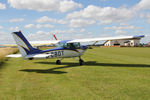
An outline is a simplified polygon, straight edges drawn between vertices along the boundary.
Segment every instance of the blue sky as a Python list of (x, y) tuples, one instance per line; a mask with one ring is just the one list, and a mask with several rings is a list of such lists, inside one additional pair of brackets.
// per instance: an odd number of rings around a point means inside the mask
[(0, 0), (0, 44), (7, 44), (14, 43), (14, 40), (12, 39), (11, 32), (21, 30), (26, 37), (30, 40), (34, 41), (35, 40), (52, 40), (53, 38), (51, 34), (55, 33), (59, 39), (70, 39), (83, 38), (104, 37), (109, 36), (132, 35), (139, 35), (143, 34), (147, 36), (141, 41), (145, 43), (150, 42), (150, 2), (147, 0)]

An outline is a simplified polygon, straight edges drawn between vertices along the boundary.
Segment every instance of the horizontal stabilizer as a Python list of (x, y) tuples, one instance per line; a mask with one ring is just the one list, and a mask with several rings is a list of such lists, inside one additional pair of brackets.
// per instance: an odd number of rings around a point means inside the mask
[(51, 55), (53, 54), (33, 54), (25, 56), (25, 59), (44, 59), (51, 58)]
[[(46, 58), (44, 59), (50, 58), (52, 54), (33, 54), (25, 56), (25, 59), (43, 59)], [(18, 58), (23, 56), (20, 54), (9, 54), (11, 55), (7, 55), (6, 57), (14, 58)]]
[(23, 56), (20, 54), (12, 54), (5, 56), (7, 57), (18, 58)]

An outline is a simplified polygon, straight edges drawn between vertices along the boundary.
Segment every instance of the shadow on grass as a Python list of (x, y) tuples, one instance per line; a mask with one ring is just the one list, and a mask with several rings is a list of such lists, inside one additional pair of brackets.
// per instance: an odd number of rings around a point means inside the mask
[[(56, 71), (57, 69), (71, 68), (71, 67), (77, 67), (79, 65), (74, 63), (65, 63), (65, 64), (64, 63), (60, 65), (67, 65), (67, 66), (63, 66), (63, 67), (55, 67), (55, 68), (51, 68), (51, 69), (24, 69), (24, 70), (19, 70), (19, 71), (25, 71), (25, 72), (36, 72), (36, 73), (63, 74), (65, 73), (68, 73), (64, 71)], [(36, 62), (36, 63), (40, 63), (40, 64), (56, 64), (52, 62)], [(68, 64), (68, 65), (67, 65)]]
[[(64, 74), (68, 72), (62, 71), (55, 71), (58, 69), (62, 69), (74, 67), (79, 67), (79, 64), (77, 63), (64, 63), (66, 62), (62, 63), (61, 65), (66, 65), (62, 67), (58, 67), (47, 69), (27, 69), (21, 70), (19, 71), (30, 72), (42, 73), (46, 73), (49, 74), (47, 73), (52, 74)], [(110, 63), (98, 63), (95, 61), (87, 61), (89, 62), (85, 62), (84, 66), (96, 66), (103, 67), (101, 66), (110, 67), (143, 67), (141, 68), (145, 67), (143, 68), (147, 67), (148, 68), (149, 67), (150, 69), (150, 65), (142, 64), (124, 64)], [(36, 62), (34, 63), (41, 64), (46, 64), (50, 65), (51, 64), (55, 64), (55, 62)]]
[(46, 70), (38, 69), (28, 69), (20, 70), (18, 71), (30, 72), (43, 73), (44, 73), (47, 74), (45, 73), (50, 74), (63, 74), (68, 72), (62, 71), (55, 71), (55, 68), (51, 68), (53, 69), (44, 69)]
[[(0, 59), (1, 60), (0, 63), (0, 69), (2, 69), (4, 64), (6, 63), (4, 63), (4, 59)], [(8, 60), (6, 59), (5, 59), (6, 62)]]
[[(112, 63), (98, 63), (95, 61), (87, 61), (89, 62), (85, 62), (83, 66), (99, 66), (103, 67), (101, 66), (112, 67), (150, 67), (150, 65), (142, 64), (126, 64)], [(64, 62), (60, 65), (67, 65), (63, 67), (72, 67), (79, 66), (79, 64), (77, 63), (72, 63), (66, 62), (68, 63)], [(34, 63), (43, 64), (57, 64), (54, 62), (36, 62)], [(57, 68), (60, 69), (62, 68)]]
[(85, 65), (90, 66), (88, 65), (93, 66), (100, 66), (113, 67), (149, 67), (150, 69), (150, 65), (142, 64), (126, 64), (112, 63), (98, 63), (95, 61), (88, 61), (90, 62), (86, 62)]
[(2, 61), (0, 61), (0, 68), (2, 68), (2, 65), (5, 63)]

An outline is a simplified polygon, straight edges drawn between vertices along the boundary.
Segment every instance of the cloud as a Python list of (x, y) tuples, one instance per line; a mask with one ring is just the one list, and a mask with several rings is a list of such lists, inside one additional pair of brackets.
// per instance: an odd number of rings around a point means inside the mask
[(18, 26), (14, 27), (10, 27), (9, 30), (12, 31), (19, 31), (20, 30)]
[(53, 18), (50, 18), (46, 16), (44, 16), (40, 18), (35, 21), (39, 23), (44, 23), (49, 22), (61, 24), (66, 24), (68, 22), (62, 19), (58, 20)]
[(9, 3), (11, 7), (18, 9), (26, 9), (30, 10), (43, 11), (52, 11), (63, 12), (67, 12), (73, 10), (75, 10), (77, 8), (81, 8), (82, 6), (81, 4), (77, 3), (72, 0), (8, 0), (8, 4)]
[(139, 10), (142, 9), (150, 9), (150, 1), (148, 0), (142, 0), (134, 7)]
[(79, 32), (83, 32), (87, 31), (83, 28), (79, 30), (81, 31)]
[(142, 18), (146, 18), (146, 22), (150, 24), (150, 13), (146, 13), (148, 14), (141, 14), (140, 17)]
[(11, 36), (11, 34), (3, 31), (0, 31), (0, 44), (7, 44), (14, 43), (14, 41)]
[(44, 25), (40, 24), (35, 25), (33, 24), (28, 24), (23, 27), (25, 28), (39, 28), (37, 29), (42, 28), (54, 28), (55, 26), (48, 24), (42, 24)]
[(53, 19), (46, 16), (44, 16), (40, 18), (35, 21), (39, 23), (51, 22), (55, 22), (56, 20), (57, 19)]
[(109, 24), (119, 22), (123, 22), (128, 20), (134, 17), (136, 13), (131, 9), (124, 8), (120, 8), (106, 7), (100, 7), (92, 5), (89, 5), (89, 6), (85, 8), (82, 10), (73, 12), (73, 13), (68, 14), (66, 18), (69, 19), (75, 19), (82, 18), (90, 20), (91, 19), (96, 21), (100, 23), (101, 24)]
[[(73, 20), (74, 23), (74, 20), (78, 21), (78, 19), (86, 20), (91, 21), (91, 20), (95, 21), (98, 25), (108, 24), (117, 23), (123, 23), (130, 20), (135, 17), (138, 16), (139, 16), (139, 12), (145, 9), (150, 9), (150, 4), (149, 0), (141, 0), (140, 2), (133, 6), (129, 8), (123, 7), (116, 8), (112, 7), (101, 7), (93, 5), (89, 5), (85, 8), (79, 11), (74, 11), (73, 13), (69, 13), (66, 17), (66, 19), (71, 20)], [(142, 18), (147, 18), (147, 22), (150, 23), (150, 19), (149, 15), (145, 16)], [(88, 26), (88, 22), (87, 25), (83, 25), (86, 26)], [(129, 26), (131, 27), (129, 28), (135, 28), (133, 27)], [(75, 26), (73, 25), (71, 24), (71, 26)]]
[(122, 30), (116, 30), (115, 33), (118, 34), (122, 34), (120, 35), (124, 34), (127, 34), (127, 32)]
[(8, 21), (12, 23), (15, 22), (23, 22), (24, 20), (24, 18), (19, 18), (15, 19), (11, 19)]
[(60, 2), (60, 11), (63, 12), (68, 12), (66, 11), (70, 10), (68, 11), (73, 10), (76, 8), (81, 8), (82, 6), (83, 5), (73, 2), (75, 1), (69, 0), (62, 0), (62, 2)]
[(125, 25), (127, 24), (123, 25), (121, 23), (121, 26), (118, 26), (106, 27), (103, 29), (110, 30), (129, 30), (142, 29), (142, 27), (138, 27), (131, 25)]
[(94, 24), (96, 22), (94, 20), (80, 19), (71, 19), (69, 23), (69, 26), (72, 27), (76, 28), (79, 27), (84, 27)]
[(28, 24), (23, 27), (25, 28), (35, 28), (35, 25), (33, 24)]
[(55, 30), (51, 31), (51, 33), (62, 34), (69, 34), (76, 33), (76, 30), (72, 29), (67, 29), (69, 30)]
[(32, 34), (33, 33), (28, 34), (27, 39), (31, 40), (29, 41), (34, 41), (34, 40), (38, 41), (47, 40), (54, 40), (54, 36), (53, 38), (52, 33), (56, 34), (56, 37), (60, 40), (66, 40), (77, 39), (85, 37), (83, 38), (89, 38), (94, 37), (91, 32), (86, 32), (89, 34), (87, 35), (83, 34), (80, 30), (78, 30), (71, 28), (72, 29), (64, 30), (53, 30), (49, 32), (43, 31), (37, 31), (36, 33)]
[(4, 26), (0, 26), (0, 29), (4, 28), (2, 27)]
[[(54, 28), (55, 26), (49, 24), (45, 24), (40, 26), (43, 26), (41, 27), (48, 28)], [(39, 23), (38, 25), (40, 25)]]
[(49, 32), (41, 31), (37, 31), (37, 32), (33, 34), (29, 34), (27, 37), (28, 39), (33, 41), (34, 40), (38, 41), (38, 40), (42, 41), (40, 40), (48, 40), (53, 39), (52, 33), (56, 34), (57, 38), (60, 39), (64, 38), (65, 39), (69, 39), (65, 36), (66, 37), (62, 37), (62, 35), (67, 34), (74, 34), (75, 36), (76, 30), (72, 29), (68, 29), (70, 30), (53, 30)]
[[(116, 34), (127, 34), (127, 31), (132, 30), (142, 29), (142, 27), (138, 27), (131, 25), (123, 23), (121, 23), (120, 26), (114, 26), (108, 27), (104, 27), (105, 30), (114, 30)], [(126, 30), (126, 31), (125, 32), (125, 30)]]
[(0, 4), (0, 9), (6, 9), (6, 5), (1, 3)]

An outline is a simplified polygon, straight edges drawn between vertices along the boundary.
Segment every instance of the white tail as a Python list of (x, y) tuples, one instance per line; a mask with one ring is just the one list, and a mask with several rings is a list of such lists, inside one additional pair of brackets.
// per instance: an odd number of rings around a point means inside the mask
[(38, 49), (33, 48), (23, 35), (21, 32), (13, 32), (12, 34), (15, 41), (21, 54), (22, 54), (22, 57), (25, 58), (25, 56), (32, 54), (35, 54), (41, 51)]

